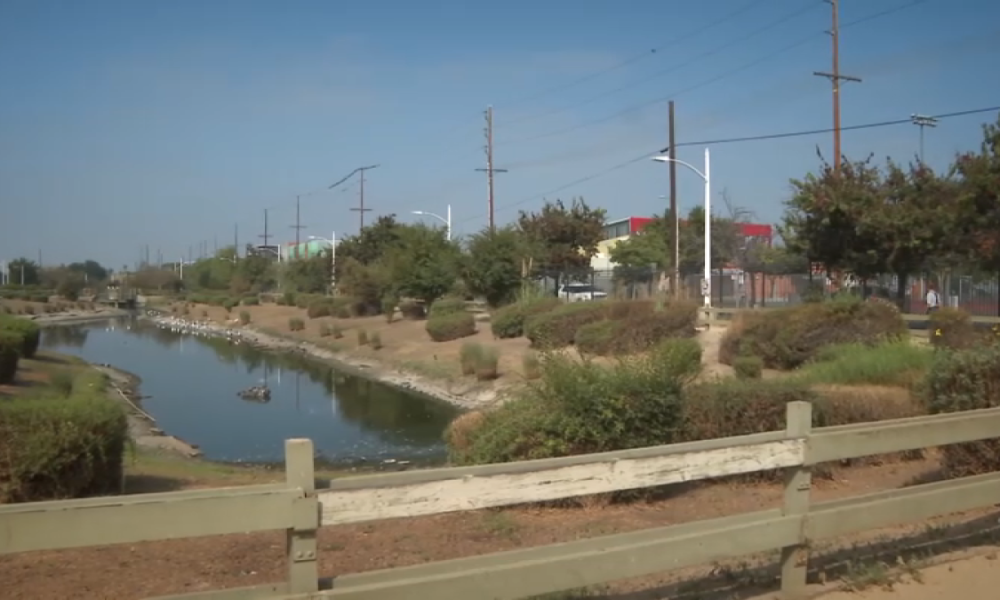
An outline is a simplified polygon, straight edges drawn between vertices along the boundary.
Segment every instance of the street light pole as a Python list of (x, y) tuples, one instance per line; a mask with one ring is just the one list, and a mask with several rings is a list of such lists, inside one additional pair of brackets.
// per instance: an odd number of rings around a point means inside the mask
[(431, 212), (419, 210), (411, 211), (413, 215), (427, 216), (435, 218), (446, 224), (446, 239), (451, 242), (452, 230), (452, 226), (451, 207), (449, 203), (447, 206), (446, 218)]
[(682, 165), (700, 176), (704, 182), (704, 269), (702, 285), (703, 302), (706, 309), (711, 309), (711, 277), (712, 271), (711, 266), (711, 183), (710, 160), (710, 150), (706, 148), (704, 154), (704, 172), (698, 169), (689, 163), (669, 156), (657, 156), (652, 159), (661, 162), (671, 162)]

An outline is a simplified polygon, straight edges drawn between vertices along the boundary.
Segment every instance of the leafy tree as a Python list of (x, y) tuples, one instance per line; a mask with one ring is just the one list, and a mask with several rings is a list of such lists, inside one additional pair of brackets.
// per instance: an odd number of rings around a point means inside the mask
[(133, 286), (142, 290), (159, 290), (177, 291), (182, 287), (179, 274), (169, 269), (162, 269), (150, 266), (141, 269), (130, 275), (130, 281)]
[(461, 252), (457, 243), (447, 240), (441, 229), (421, 224), (397, 226), (398, 240), (387, 249), (384, 259), (390, 273), (392, 291), (395, 296), (404, 296), (420, 299), (429, 305), (450, 291), (458, 279), (460, 270)]
[(483, 296), (491, 306), (499, 306), (514, 300), (528, 273), (525, 273), (525, 262), (529, 261), (532, 253), (523, 234), (514, 226), (508, 226), (490, 232), (488, 228), (472, 236), (468, 243), (468, 250), (463, 271), (463, 277), (470, 292), (475, 295)]
[[(237, 262), (234, 275), (230, 285), (230, 290), (235, 293), (245, 293), (249, 291), (257, 292), (271, 290), (276, 284), (277, 280), (275, 264), (270, 258), (256, 254), (249, 254)], [(327, 270), (327, 277), (329, 280), (329, 264)]]
[(338, 281), (342, 278), (341, 265), (348, 264), (347, 259), (353, 259), (363, 265), (370, 265), (379, 260), (389, 248), (399, 243), (402, 225), (397, 222), (395, 215), (387, 215), (378, 217), (375, 223), (365, 227), (356, 235), (343, 238), (337, 244), (337, 254), (335, 267)]
[(1000, 271), (1000, 117), (996, 123), (984, 125), (982, 143), (978, 153), (969, 152), (957, 156), (955, 164), (955, 170), (960, 179), (960, 189), (955, 206), (958, 225), (955, 238), (963, 245), (979, 267), (990, 272)]
[(292, 290), (303, 293), (322, 293), (329, 289), (330, 283), (330, 251), (326, 250), (314, 256), (286, 262), (282, 274), (286, 287)]
[(22, 257), (11, 261), (8, 266), (9, 268), (10, 283), (17, 285), (40, 285), (39, 269), (37, 264), (29, 259)]
[(561, 280), (566, 274), (578, 276), (587, 270), (602, 238), (605, 215), (604, 209), (591, 209), (582, 198), (575, 198), (568, 208), (559, 199), (552, 203), (547, 202), (539, 213), (521, 212), (518, 221), (519, 228), (536, 247), (538, 261), (543, 270)]
[(66, 265), (68, 269), (75, 272), (83, 273), (85, 282), (89, 284), (103, 281), (107, 279), (109, 275), (109, 271), (97, 262), (89, 259), (82, 262), (76, 262)]

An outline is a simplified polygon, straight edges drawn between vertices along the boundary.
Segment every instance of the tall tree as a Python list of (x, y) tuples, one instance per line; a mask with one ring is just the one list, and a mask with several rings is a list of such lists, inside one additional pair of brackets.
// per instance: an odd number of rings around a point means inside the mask
[(598, 244), (603, 237), (605, 214), (604, 209), (590, 208), (582, 198), (575, 198), (567, 208), (561, 200), (546, 202), (539, 213), (521, 212), (518, 221), (519, 228), (537, 248), (538, 267), (561, 282), (567, 275), (579, 278), (589, 270), (591, 259), (597, 252)]
[(499, 306), (514, 300), (526, 277), (530, 273), (525, 273), (526, 262), (530, 261), (532, 252), (524, 235), (512, 225), (491, 231), (487, 228), (472, 236), (469, 240), (463, 270), (463, 277), (470, 292), (475, 295), (484, 297), (490, 306)]
[(983, 140), (978, 153), (970, 152), (959, 155), (955, 163), (955, 169), (960, 179), (960, 190), (956, 204), (961, 242), (982, 269), (994, 273), (1000, 270), (1000, 117), (996, 123), (988, 124), (983, 127)]
[(16, 285), (38, 285), (40, 281), (39, 267), (36, 263), (27, 258), (22, 257), (13, 260), (8, 264), (10, 283)]
[(453, 289), (460, 272), (461, 250), (456, 242), (447, 240), (442, 229), (421, 224), (398, 226), (398, 242), (388, 249), (383, 259), (391, 276), (391, 283), (394, 295), (416, 298), (424, 301), (428, 306)]
[(397, 222), (394, 214), (381, 216), (373, 223), (363, 228), (357, 235), (345, 237), (338, 242), (336, 251), (337, 267), (337, 280), (342, 276), (340, 264), (347, 264), (346, 259), (353, 259), (363, 265), (372, 264), (382, 257), (389, 248), (399, 243), (402, 225)]
[(68, 270), (79, 272), (84, 274), (87, 283), (96, 283), (107, 279), (109, 274), (108, 270), (99, 263), (89, 259), (82, 262), (74, 262), (67, 265)]

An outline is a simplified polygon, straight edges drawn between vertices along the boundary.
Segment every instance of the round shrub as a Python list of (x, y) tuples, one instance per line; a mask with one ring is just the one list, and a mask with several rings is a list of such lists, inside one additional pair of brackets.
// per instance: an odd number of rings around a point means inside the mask
[(976, 331), (970, 315), (966, 312), (960, 309), (949, 307), (944, 307), (930, 315), (928, 324), (930, 342), (936, 348), (965, 349), (975, 345)]
[(34, 358), (40, 344), (41, 330), (38, 324), (30, 320), (12, 317), (0, 317), (0, 330), (10, 331), (21, 336), (22, 340), (22, 346), (20, 352), (21, 357), (28, 359)]
[(618, 323), (608, 320), (604, 320), (583, 325), (576, 331), (573, 342), (579, 352), (588, 354), (603, 355), (611, 354), (615, 347), (615, 338), (618, 328)]
[(321, 317), (330, 316), (332, 312), (332, 307), (330, 301), (324, 299), (322, 300), (315, 300), (310, 303), (307, 308), (307, 316), (312, 319)]
[(898, 310), (894, 306), (879, 302), (865, 302), (852, 298), (840, 298), (833, 300), (764, 311), (742, 311), (732, 322), (723, 337), (719, 353), (720, 362), (731, 365), (736, 356), (747, 355), (759, 356), (768, 368), (793, 369), (815, 358), (822, 348), (834, 344), (856, 344), (873, 345), (901, 340), (908, 335), (908, 328)]
[(245, 306), (255, 306), (260, 304), (260, 299), (255, 296), (249, 296), (242, 299), (242, 304)]
[(440, 342), (455, 340), (476, 334), (476, 328), (474, 316), (467, 311), (434, 315), (432, 310), (431, 316), (427, 319), (426, 330), (433, 341)]
[(760, 357), (754, 356), (738, 356), (733, 360), (732, 365), (736, 376), (740, 379), (761, 379), (763, 368), (763, 361)]
[(15, 332), (0, 330), (0, 384), (7, 384), (13, 382), (16, 374), (23, 344), (23, 337)]
[[(989, 345), (968, 350), (937, 353), (926, 379), (924, 389), (928, 411), (932, 414), (948, 413), (980, 409), (1000, 407), (1000, 396), (997, 392), (1000, 388), (1000, 345)], [(944, 469), (950, 477), (962, 477), (1000, 470), (1000, 439), (991, 439), (963, 444), (953, 444), (942, 447)]]
[(547, 349), (557, 348), (570, 345), (574, 340), (577, 330), (582, 326), (605, 319), (606, 313), (606, 307), (600, 302), (579, 302), (564, 304), (549, 312), (535, 315), (527, 320), (524, 327), (526, 336), (530, 340), (533, 347)]
[(106, 396), (103, 375), (91, 371), (75, 379), (71, 398), (16, 398), (0, 403), (0, 452), (6, 458), (0, 465), (0, 502), (20, 502), (112, 494), (121, 491), (122, 461), (128, 434), (126, 416), (119, 403)]
[(524, 335), (524, 328), (526, 320), (535, 315), (547, 312), (561, 306), (562, 302), (557, 298), (548, 296), (527, 300), (523, 300), (496, 310), (491, 316), (490, 322), (493, 335), (497, 338), (503, 339), (516, 338)]
[(429, 317), (442, 316), (450, 314), (467, 312), (466, 303), (462, 298), (442, 298), (433, 302), (430, 307), (429, 313)]

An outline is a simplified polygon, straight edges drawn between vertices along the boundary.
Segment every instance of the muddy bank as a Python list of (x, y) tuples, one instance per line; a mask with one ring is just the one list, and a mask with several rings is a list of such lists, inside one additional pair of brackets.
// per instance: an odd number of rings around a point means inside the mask
[(197, 447), (165, 433), (157, 428), (155, 419), (141, 408), (142, 396), (138, 393), (141, 381), (137, 376), (109, 365), (92, 365), (91, 367), (107, 375), (109, 379), (109, 396), (124, 406), (127, 412), (129, 436), (140, 449), (150, 449), (175, 453), (188, 458), (200, 457), (202, 453)]
[(61, 313), (40, 314), (22, 317), (33, 321), (43, 327), (61, 325), (65, 325), (125, 316), (129, 316), (130, 312), (126, 310), (108, 307), (104, 307), (93, 310), (84, 310)]
[(183, 318), (154, 311), (148, 311), (141, 316), (161, 327), (195, 335), (207, 335), (226, 338), (238, 343), (249, 344), (263, 351), (288, 352), (323, 361), (348, 374), (367, 378), (402, 390), (445, 402), (463, 409), (481, 408), (498, 400), (498, 391), (494, 389), (484, 389), (471, 386), (466, 390), (453, 391), (444, 384), (418, 375), (396, 369), (371, 359), (365, 359), (344, 355), (305, 341), (294, 340), (266, 333), (249, 326), (230, 326), (209, 322)]

